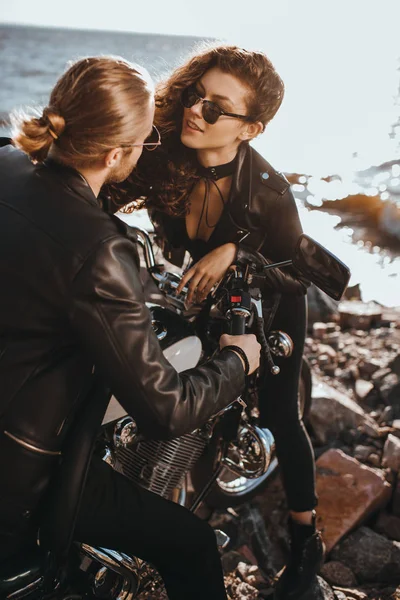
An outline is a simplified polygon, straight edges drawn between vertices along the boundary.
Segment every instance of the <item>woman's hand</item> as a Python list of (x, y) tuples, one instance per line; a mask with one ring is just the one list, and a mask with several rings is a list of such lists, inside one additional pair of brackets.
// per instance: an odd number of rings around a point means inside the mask
[(225, 274), (236, 258), (237, 250), (237, 246), (233, 243), (228, 243), (216, 248), (202, 258), (185, 273), (177, 289), (178, 293), (182, 291), (183, 287), (188, 284), (189, 291), (187, 298), (188, 303), (193, 303), (194, 297), (198, 303), (204, 300), (214, 286)]

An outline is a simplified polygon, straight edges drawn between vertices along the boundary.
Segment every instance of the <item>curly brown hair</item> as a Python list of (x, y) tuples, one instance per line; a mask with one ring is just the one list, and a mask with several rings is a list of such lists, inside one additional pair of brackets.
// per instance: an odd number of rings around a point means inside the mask
[(142, 197), (142, 201), (133, 203), (131, 210), (145, 206), (149, 208), (157, 208), (172, 215), (182, 215), (187, 212), (189, 191), (198, 178), (196, 174), (196, 151), (184, 146), (180, 140), (183, 112), (181, 96), (183, 90), (197, 81), (210, 69), (216, 67), (225, 73), (232, 74), (247, 86), (250, 92), (247, 99), (248, 111), (254, 122), (261, 122), (264, 128), (277, 112), (282, 102), (284, 93), (284, 84), (271, 62), (263, 52), (251, 51), (231, 45), (214, 45), (206, 44), (182, 65), (175, 69), (167, 79), (159, 83), (156, 89), (156, 102), (155, 123), (161, 132), (162, 145), (150, 155), (144, 152), (135, 171), (114, 198), (119, 204), (126, 204), (128, 199)]

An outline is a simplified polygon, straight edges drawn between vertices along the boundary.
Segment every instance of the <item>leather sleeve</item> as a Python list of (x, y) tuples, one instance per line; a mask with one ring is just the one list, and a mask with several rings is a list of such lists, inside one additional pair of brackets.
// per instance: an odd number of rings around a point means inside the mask
[(201, 366), (178, 374), (165, 358), (151, 326), (151, 317), (144, 300), (142, 286), (134, 259), (135, 247), (131, 241), (121, 235), (106, 241), (87, 259), (74, 279), (69, 300), (71, 322), (81, 342), (86, 348), (97, 368), (101, 370), (119, 402), (137, 421), (142, 432), (155, 438), (177, 437), (191, 431), (205, 422), (214, 414), (235, 400), (244, 388), (244, 371), (240, 358), (230, 351)]
[[(272, 209), (262, 216), (261, 222), (266, 235), (259, 253), (242, 243), (238, 243), (237, 262), (253, 262), (257, 266), (292, 259), (298, 239), (302, 232), (301, 225), (294, 197), (289, 187), (282, 195), (278, 197)], [(292, 267), (270, 269), (265, 272), (265, 277), (259, 283), (261, 289), (273, 290), (278, 292), (299, 295), (304, 295), (311, 283)]]
[[(307, 291), (310, 282), (299, 274), (294, 276), (293, 271), (277, 268), (266, 270), (262, 277), (254, 276), (253, 283), (258, 286), (262, 290), (271, 290), (285, 294), (304, 295)], [(267, 258), (258, 252), (246, 247), (244, 243), (239, 243), (236, 262), (244, 264), (254, 264), (256, 267), (270, 264), (277, 262)]]
[(295, 200), (290, 187), (283, 194), (277, 198), (270, 210), (266, 210), (262, 220), (265, 233), (265, 239), (263, 245), (260, 249), (262, 255), (269, 258), (275, 262), (287, 260), (292, 258), (299, 237), (303, 232)]

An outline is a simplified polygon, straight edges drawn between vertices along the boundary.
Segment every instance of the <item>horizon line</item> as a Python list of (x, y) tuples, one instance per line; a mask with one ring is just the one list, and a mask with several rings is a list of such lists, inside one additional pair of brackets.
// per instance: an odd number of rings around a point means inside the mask
[(23, 27), (29, 27), (37, 29), (52, 29), (93, 32), (116, 33), (144, 35), (156, 35), (166, 37), (193, 38), (201, 40), (222, 40), (225, 38), (209, 35), (191, 34), (169, 33), (154, 31), (137, 31), (126, 29), (112, 29), (92, 27), (67, 26), (46, 24), (42, 25), (34, 23), (21, 22), (2, 20), (0, 22), (0, 26)]

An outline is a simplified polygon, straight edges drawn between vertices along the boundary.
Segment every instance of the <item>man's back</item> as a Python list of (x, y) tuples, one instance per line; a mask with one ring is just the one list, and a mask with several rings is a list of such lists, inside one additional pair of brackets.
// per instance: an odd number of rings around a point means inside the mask
[(70, 413), (87, 389), (94, 363), (84, 352), (70, 325), (68, 317), (70, 285), (86, 258), (102, 240), (119, 234), (116, 223), (101, 210), (93, 193), (84, 179), (74, 170), (62, 167), (49, 161), (48, 165), (35, 166), (26, 155), (11, 146), (0, 149), (0, 277), (3, 285), (0, 300), (0, 415), (16, 436), (46, 451), (59, 452), (69, 421)]

